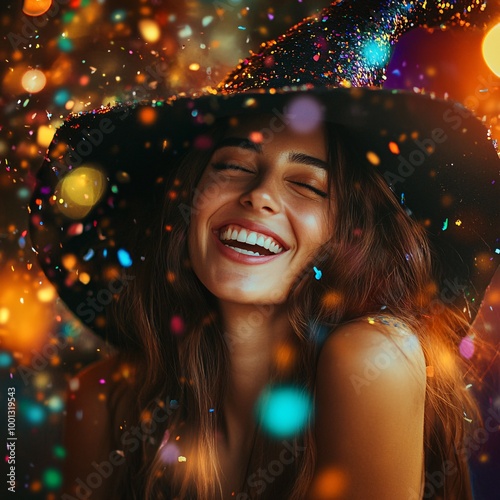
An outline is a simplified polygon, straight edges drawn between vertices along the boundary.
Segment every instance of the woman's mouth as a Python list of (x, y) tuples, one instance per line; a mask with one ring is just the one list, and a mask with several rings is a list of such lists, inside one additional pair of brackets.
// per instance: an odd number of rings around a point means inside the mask
[(283, 252), (283, 247), (275, 240), (271, 237), (252, 230), (246, 229), (238, 225), (232, 224), (220, 228), (218, 233), (219, 239), (224, 245), (241, 254), (253, 256), (265, 256), (276, 255)]

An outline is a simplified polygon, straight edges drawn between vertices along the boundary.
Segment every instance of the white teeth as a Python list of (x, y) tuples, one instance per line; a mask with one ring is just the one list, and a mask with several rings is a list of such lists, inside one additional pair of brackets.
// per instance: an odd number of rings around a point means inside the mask
[(229, 245), (224, 245), (239, 253), (245, 254), (246, 255), (258, 256), (262, 255), (257, 252), (253, 252), (248, 250), (242, 249), (235, 247), (233, 247)]
[(239, 233), (237, 239), (237, 241), (242, 242), (246, 242), (247, 236), (247, 231), (244, 229), (242, 229)]
[(252, 232), (247, 236), (246, 240), (246, 243), (253, 245), (255, 245), (257, 241), (257, 233), (253, 232)]
[(279, 248), (274, 242), (270, 244), (269, 250), (273, 253), (278, 253)]
[[(282, 247), (270, 237), (267, 237), (254, 231), (249, 231), (238, 226), (228, 226), (226, 229), (220, 232), (219, 237), (220, 241), (228, 241), (232, 240), (251, 245), (256, 245), (264, 248), (275, 254), (279, 254), (283, 251)], [(261, 254), (247, 250), (237, 249), (231, 246), (229, 247), (241, 253), (249, 255), (261, 255)]]

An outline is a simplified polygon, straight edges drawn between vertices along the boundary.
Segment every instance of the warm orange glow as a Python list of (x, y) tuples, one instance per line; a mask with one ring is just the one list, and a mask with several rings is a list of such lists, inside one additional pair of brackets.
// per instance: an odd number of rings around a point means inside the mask
[(32, 69), (25, 72), (21, 80), (21, 84), (23, 88), (26, 92), (33, 93), (37, 93), (41, 91), (45, 86), (47, 81), (45, 76), (43, 72), (37, 69)]
[(372, 151), (368, 151), (366, 154), (366, 157), (367, 159), (372, 165), (377, 166), (379, 165), (381, 161), (379, 157), (376, 153)]
[(74, 269), (77, 263), (77, 259), (75, 255), (71, 254), (65, 254), (62, 258), (62, 263), (65, 268), (70, 271)]
[(155, 110), (149, 107), (145, 107), (141, 109), (140, 109), (138, 113), (138, 120), (144, 125), (148, 126), (154, 124), (157, 118), (157, 114)]
[(400, 150), (398, 145), (396, 142), (392, 142), (392, 140), (389, 144), (389, 149), (393, 154), (398, 155), (400, 154)]
[(250, 133), (249, 138), (252, 142), (259, 144), (263, 142), (264, 138), (263, 134), (259, 131), (254, 131)]
[(495, 265), (491, 257), (490, 253), (486, 252), (479, 252), (475, 257), (475, 261), (476, 267), (480, 270), (484, 272), (486, 271), (493, 270), (495, 266)]
[(55, 289), (51, 286), (46, 286), (42, 288), (40, 288), (37, 292), (37, 297), (40, 302), (42, 302), (46, 303), (55, 300), (56, 296)]
[(28, 271), (21, 267), (13, 269), (9, 266), (5, 266), (0, 275), (0, 282), (9, 284), (0, 288), (0, 303), (2, 307), (0, 311), (0, 338), (3, 350), (8, 350), (16, 353), (21, 364), (29, 365), (34, 351), (43, 354), (43, 348), (50, 343), (49, 334), (52, 328), (53, 316), (54, 312), (52, 307), (45, 302), (41, 302), (37, 296), (39, 291), (45, 289), (48, 285), (44, 285), (40, 288), (33, 272)]
[(23, 11), (26, 15), (33, 16), (38, 16), (42, 15), (47, 12), (50, 8), (53, 0), (24, 0)]
[(328, 310), (330, 310), (334, 309), (339, 306), (342, 300), (342, 297), (340, 293), (336, 291), (329, 291), (323, 296), (322, 301), (323, 306)]
[(91, 279), (89, 274), (84, 272), (83, 272), (79, 274), (79, 281), (84, 284), (88, 284), (89, 283)]
[(153, 43), (159, 40), (161, 33), (160, 28), (157, 22), (153, 20), (149, 19), (144, 19), (139, 21), (138, 25), (141, 35), (145, 41)]
[(6, 324), (8, 321), (10, 316), (10, 312), (8, 308), (4, 307), (3, 307), (1, 308), (0, 309), (0, 324)]
[(482, 49), (483, 57), (488, 67), (492, 70), (495, 75), (500, 76), (500, 53), (499, 49), (500, 45), (500, 23), (489, 30), (485, 36), (483, 40)]
[(55, 131), (52, 127), (46, 125), (42, 125), (38, 128), (37, 135), (37, 141), (38, 145), (44, 148), (48, 148), (51, 142), (54, 135)]
[(276, 351), (275, 357), (278, 370), (285, 370), (293, 365), (294, 361), (296, 357), (296, 350), (290, 345), (285, 343), (280, 345)]
[(341, 498), (345, 492), (347, 484), (347, 479), (345, 473), (338, 469), (333, 467), (324, 470), (317, 475), (313, 483), (313, 498), (320, 500), (331, 500), (337, 498)]

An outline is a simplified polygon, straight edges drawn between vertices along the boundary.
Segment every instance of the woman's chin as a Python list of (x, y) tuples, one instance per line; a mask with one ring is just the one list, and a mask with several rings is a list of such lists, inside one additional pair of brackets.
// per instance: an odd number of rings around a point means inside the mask
[(275, 304), (281, 304), (286, 301), (287, 293), (286, 291), (255, 289), (257, 288), (247, 289), (243, 287), (227, 288), (216, 287), (208, 290), (221, 302), (235, 304), (239, 304), (243, 306)]

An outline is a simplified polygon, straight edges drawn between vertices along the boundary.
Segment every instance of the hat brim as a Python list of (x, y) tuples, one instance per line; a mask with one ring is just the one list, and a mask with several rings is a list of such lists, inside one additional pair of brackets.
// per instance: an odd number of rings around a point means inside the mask
[[(498, 188), (500, 161), (484, 126), (471, 112), (459, 104), (414, 93), (364, 88), (336, 89), (298, 89), (172, 99), (167, 101), (108, 108), (70, 117), (57, 132), (37, 176), (37, 183), (30, 205), (30, 228), (32, 241), (42, 268), (62, 299), (83, 323), (118, 346), (121, 339), (106, 331), (105, 308), (126, 283), (130, 261), (140, 257), (127, 254), (145, 227), (137, 227), (137, 221), (158, 209), (158, 203), (164, 195), (164, 181), (177, 157), (201, 140), (215, 120), (234, 116), (242, 118), (261, 113), (272, 114), (269, 129), (293, 122), (293, 117), (284, 111), (297, 99), (312, 99), (321, 106), (324, 120), (345, 127), (353, 136), (371, 168), (378, 169), (398, 197), (425, 226), (441, 258), (449, 264), (439, 286), (450, 290), (445, 301), (456, 302), (466, 292), (471, 322), (499, 262), (499, 197)], [(95, 176), (92, 186), (84, 188), (97, 200), (83, 200), (86, 209), (68, 200), (69, 178), (82, 171), (82, 167), (89, 167)]]

